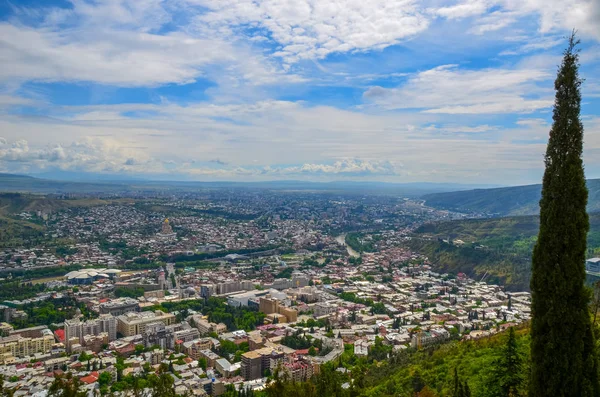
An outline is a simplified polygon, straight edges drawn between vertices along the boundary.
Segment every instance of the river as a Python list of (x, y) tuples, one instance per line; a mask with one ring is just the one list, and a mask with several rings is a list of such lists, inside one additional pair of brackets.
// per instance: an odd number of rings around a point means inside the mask
[(347, 251), (350, 256), (355, 257), (360, 257), (360, 254), (345, 243), (345, 238), (346, 234), (342, 234), (336, 237), (335, 236), (336, 243), (337, 241), (340, 245), (345, 246)]

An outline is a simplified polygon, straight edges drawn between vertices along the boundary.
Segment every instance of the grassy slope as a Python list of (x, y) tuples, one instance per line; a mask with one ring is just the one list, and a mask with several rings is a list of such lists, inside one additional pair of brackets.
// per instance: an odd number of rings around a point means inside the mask
[(34, 212), (39, 210), (49, 212), (54, 212), (65, 208), (82, 207), (88, 207), (118, 203), (134, 203), (133, 199), (111, 199), (111, 200), (92, 198), (62, 199), (51, 198), (41, 195), (13, 193), (0, 193), (0, 213), (5, 214), (16, 214), (22, 212)]
[(127, 185), (118, 183), (94, 183), (80, 182), (58, 181), (53, 180), (36, 178), (27, 176), (0, 173), (0, 191), (7, 192), (53, 193), (68, 192), (105, 192), (123, 190), (127, 188)]
[[(532, 216), (451, 221), (424, 225), (415, 231), (415, 239), (408, 244), (414, 249), (427, 255), (439, 271), (463, 272), (475, 277), (481, 277), (487, 272), (486, 280), (506, 284), (509, 289), (518, 290), (528, 289), (531, 253), (535, 242), (539, 226), (539, 218)], [(590, 214), (591, 231), (588, 235), (588, 245), (591, 255), (600, 254), (600, 213)], [(461, 247), (437, 240), (441, 238), (455, 240), (460, 239), (466, 243)], [(485, 248), (474, 248), (482, 244)]]
[[(420, 377), (423, 383), (435, 392), (439, 396), (452, 396), (454, 368), (457, 368), (461, 381), (467, 381), (473, 396), (490, 396), (491, 391), (489, 385), (494, 379), (492, 371), (494, 362), (499, 358), (506, 339), (506, 332), (491, 337), (475, 341), (449, 343), (434, 351), (422, 351), (410, 356), (406, 363), (395, 365), (384, 363), (369, 370), (367, 377), (368, 386), (360, 395), (371, 396), (413, 396), (415, 379)], [(529, 355), (529, 337), (527, 329), (522, 329), (517, 331), (518, 348), (525, 361), (523, 372), (525, 380), (527, 371), (527, 363)], [(527, 391), (525, 382), (522, 386), (522, 392)]]
[(12, 193), (0, 193), (0, 247), (9, 247), (28, 246), (35, 245), (41, 241), (44, 237), (45, 226), (41, 223), (37, 223), (25, 220), (15, 215), (24, 212), (31, 212), (42, 211), (48, 213), (56, 212), (62, 209), (73, 207), (85, 207), (109, 204), (115, 202), (132, 202), (132, 200), (125, 199), (113, 200), (103, 200), (91, 198), (77, 199), (71, 199), (67, 200), (51, 198), (39, 195)]
[[(434, 207), (455, 210), (462, 212), (475, 212), (500, 215), (533, 215), (540, 211), (538, 204), (541, 193), (541, 185), (529, 185), (523, 186), (488, 189), (481, 189), (465, 191), (444, 193), (436, 193), (423, 196), (427, 205)], [(588, 211), (593, 212), (600, 211), (600, 179), (588, 179), (589, 198)]]

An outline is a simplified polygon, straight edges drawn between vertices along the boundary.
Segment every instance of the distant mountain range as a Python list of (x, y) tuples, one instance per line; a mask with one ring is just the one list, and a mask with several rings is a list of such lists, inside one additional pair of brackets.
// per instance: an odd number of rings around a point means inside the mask
[[(190, 191), (220, 189), (245, 189), (357, 194), (397, 195), (401, 197), (422, 198), (428, 206), (468, 213), (476, 213), (488, 216), (536, 215), (540, 209), (538, 205), (541, 194), (541, 185), (533, 185), (506, 187), (495, 187), (480, 185), (441, 183), (399, 183), (342, 181), (326, 182), (313, 182), (289, 180), (278, 181), (238, 182), (219, 181), (213, 182), (132, 180), (95, 180), (91, 178), (86, 181), (76, 180), (59, 180), (40, 178), (30, 176), (0, 173), (0, 192), (51, 193), (97, 193), (102, 194), (123, 192)], [(587, 181), (589, 192), (588, 212), (600, 212), (600, 179), (591, 179)]]
[(78, 192), (82, 193), (89, 192), (113, 192), (124, 188), (124, 185), (113, 183), (95, 183), (81, 182), (61, 181), (37, 178), (29, 176), (12, 174), (0, 173), (0, 191), (5, 192), (50, 193), (74, 193)]
[(103, 193), (133, 191), (156, 191), (163, 190), (192, 191), (200, 189), (244, 189), (305, 191), (336, 192), (354, 194), (383, 194), (398, 195), (404, 197), (417, 197), (427, 194), (442, 192), (464, 190), (491, 186), (462, 184), (440, 183), (399, 183), (339, 181), (332, 182), (280, 181), (246, 182), (205, 182), (187, 181), (109, 180), (70, 181), (39, 178), (29, 176), (9, 174), (0, 174), (0, 191), (9, 192), (52, 193)]
[[(539, 201), (541, 197), (541, 185), (521, 186), (458, 191), (427, 194), (422, 197), (428, 206), (461, 212), (486, 214), (492, 216), (527, 215), (533, 215), (539, 213)], [(587, 184), (589, 191), (588, 212), (600, 212), (600, 179), (588, 179)]]

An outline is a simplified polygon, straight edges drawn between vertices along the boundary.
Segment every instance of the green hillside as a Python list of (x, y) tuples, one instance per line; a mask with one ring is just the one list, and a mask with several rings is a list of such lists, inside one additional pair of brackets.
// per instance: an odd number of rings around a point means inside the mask
[(126, 189), (126, 185), (114, 183), (93, 183), (79, 182), (59, 181), (46, 179), (42, 179), (28, 176), (0, 173), (0, 191), (5, 192), (19, 192), (42, 193), (69, 193), (112, 192)]
[(89, 207), (114, 203), (129, 203), (135, 201), (131, 199), (106, 199), (88, 198), (62, 199), (32, 194), (10, 193), (0, 193), (0, 214), (11, 215), (17, 214), (21, 212), (33, 212), (40, 211), (50, 213), (55, 212), (62, 209), (76, 207)]
[[(430, 260), (437, 270), (447, 272), (463, 272), (480, 280), (484, 275), (487, 281), (506, 284), (508, 289), (517, 290), (525, 290), (529, 288), (530, 263), (532, 250), (536, 240), (539, 226), (539, 218), (534, 216), (457, 220), (424, 225), (417, 229), (408, 244), (411, 248), (428, 256)], [(600, 255), (600, 213), (592, 213), (590, 217), (591, 228), (588, 239), (589, 256)]]
[[(534, 215), (539, 212), (538, 202), (541, 196), (541, 185), (529, 185), (512, 187), (473, 190), (454, 192), (429, 194), (422, 197), (428, 206), (470, 213), (483, 213), (498, 216)], [(600, 211), (600, 179), (591, 179), (587, 181), (589, 192), (588, 212), (594, 212)]]
[[(368, 367), (362, 381), (366, 387), (358, 395), (363, 396), (452, 396), (454, 385), (454, 371), (455, 367), (462, 382), (468, 383), (472, 396), (495, 396), (502, 395), (498, 389), (499, 378), (495, 372), (506, 342), (507, 332), (502, 332), (491, 337), (473, 341), (454, 342), (442, 345), (437, 349), (432, 349), (401, 355), (397, 358)], [(529, 330), (525, 328), (517, 331), (517, 349), (523, 361), (523, 383), (520, 389), (520, 395), (526, 395), (528, 379), (526, 374), (529, 366)], [(425, 387), (432, 392), (428, 394), (423, 391)]]
[(0, 193), (0, 248), (5, 248), (24, 246), (28, 247), (37, 245), (45, 239), (45, 225), (44, 221), (36, 216), (29, 220), (20, 217), (19, 214), (24, 212), (36, 214), (38, 210), (46, 214), (54, 213), (62, 209), (74, 207), (87, 207), (100, 205), (104, 205), (116, 202), (133, 202), (133, 200), (126, 199), (103, 200), (94, 198), (64, 199), (52, 198), (41, 195), (14, 193)]
[[(360, 357), (352, 355), (353, 345), (345, 345), (345, 351), (338, 360), (322, 365), (319, 372), (308, 381), (297, 382), (279, 379), (269, 383), (263, 395), (267, 397), (293, 396), (300, 397), (334, 396), (339, 397), (378, 397), (395, 396), (434, 397), (466, 395), (492, 397), (506, 395), (502, 393), (502, 384), (504, 380), (502, 372), (508, 333), (503, 332), (493, 336), (471, 341), (455, 341), (417, 351), (410, 349), (393, 353), (389, 359), (377, 359), (372, 352), (377, 349), (372, 347), (368, 357)], [(520, 365), (521, 373), (511, 373), (511, 380), (520, 379), (516, 382), (518, 395), (526, 395), (528, 385), (529, 355), (530, 338), (527, 327), (515, 331), (516, 361)], [(456, 382), (469, 385), (470, 394), (459, 394), (455, 392)], [(338, 371), (341, 367), (348, 371)]]

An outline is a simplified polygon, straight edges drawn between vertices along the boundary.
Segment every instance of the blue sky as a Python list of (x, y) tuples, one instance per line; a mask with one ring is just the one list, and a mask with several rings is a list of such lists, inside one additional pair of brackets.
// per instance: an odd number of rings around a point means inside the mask
[(369, 0), (0, 0), (0, 172), (54, 175), (96, 175), (188, 180), (362, 180), (400, 182), (424, 181), (499, 184), (539, 183), (543, 170), (543, 155), (550, 126), (554, 76), (568, 33), (575, 27), (581, 39), (581, 73), (584, 78), (582, 118), (586, 130), (585, 157), (587, 177), (600, 177), (600, 3), (596, 0)]

